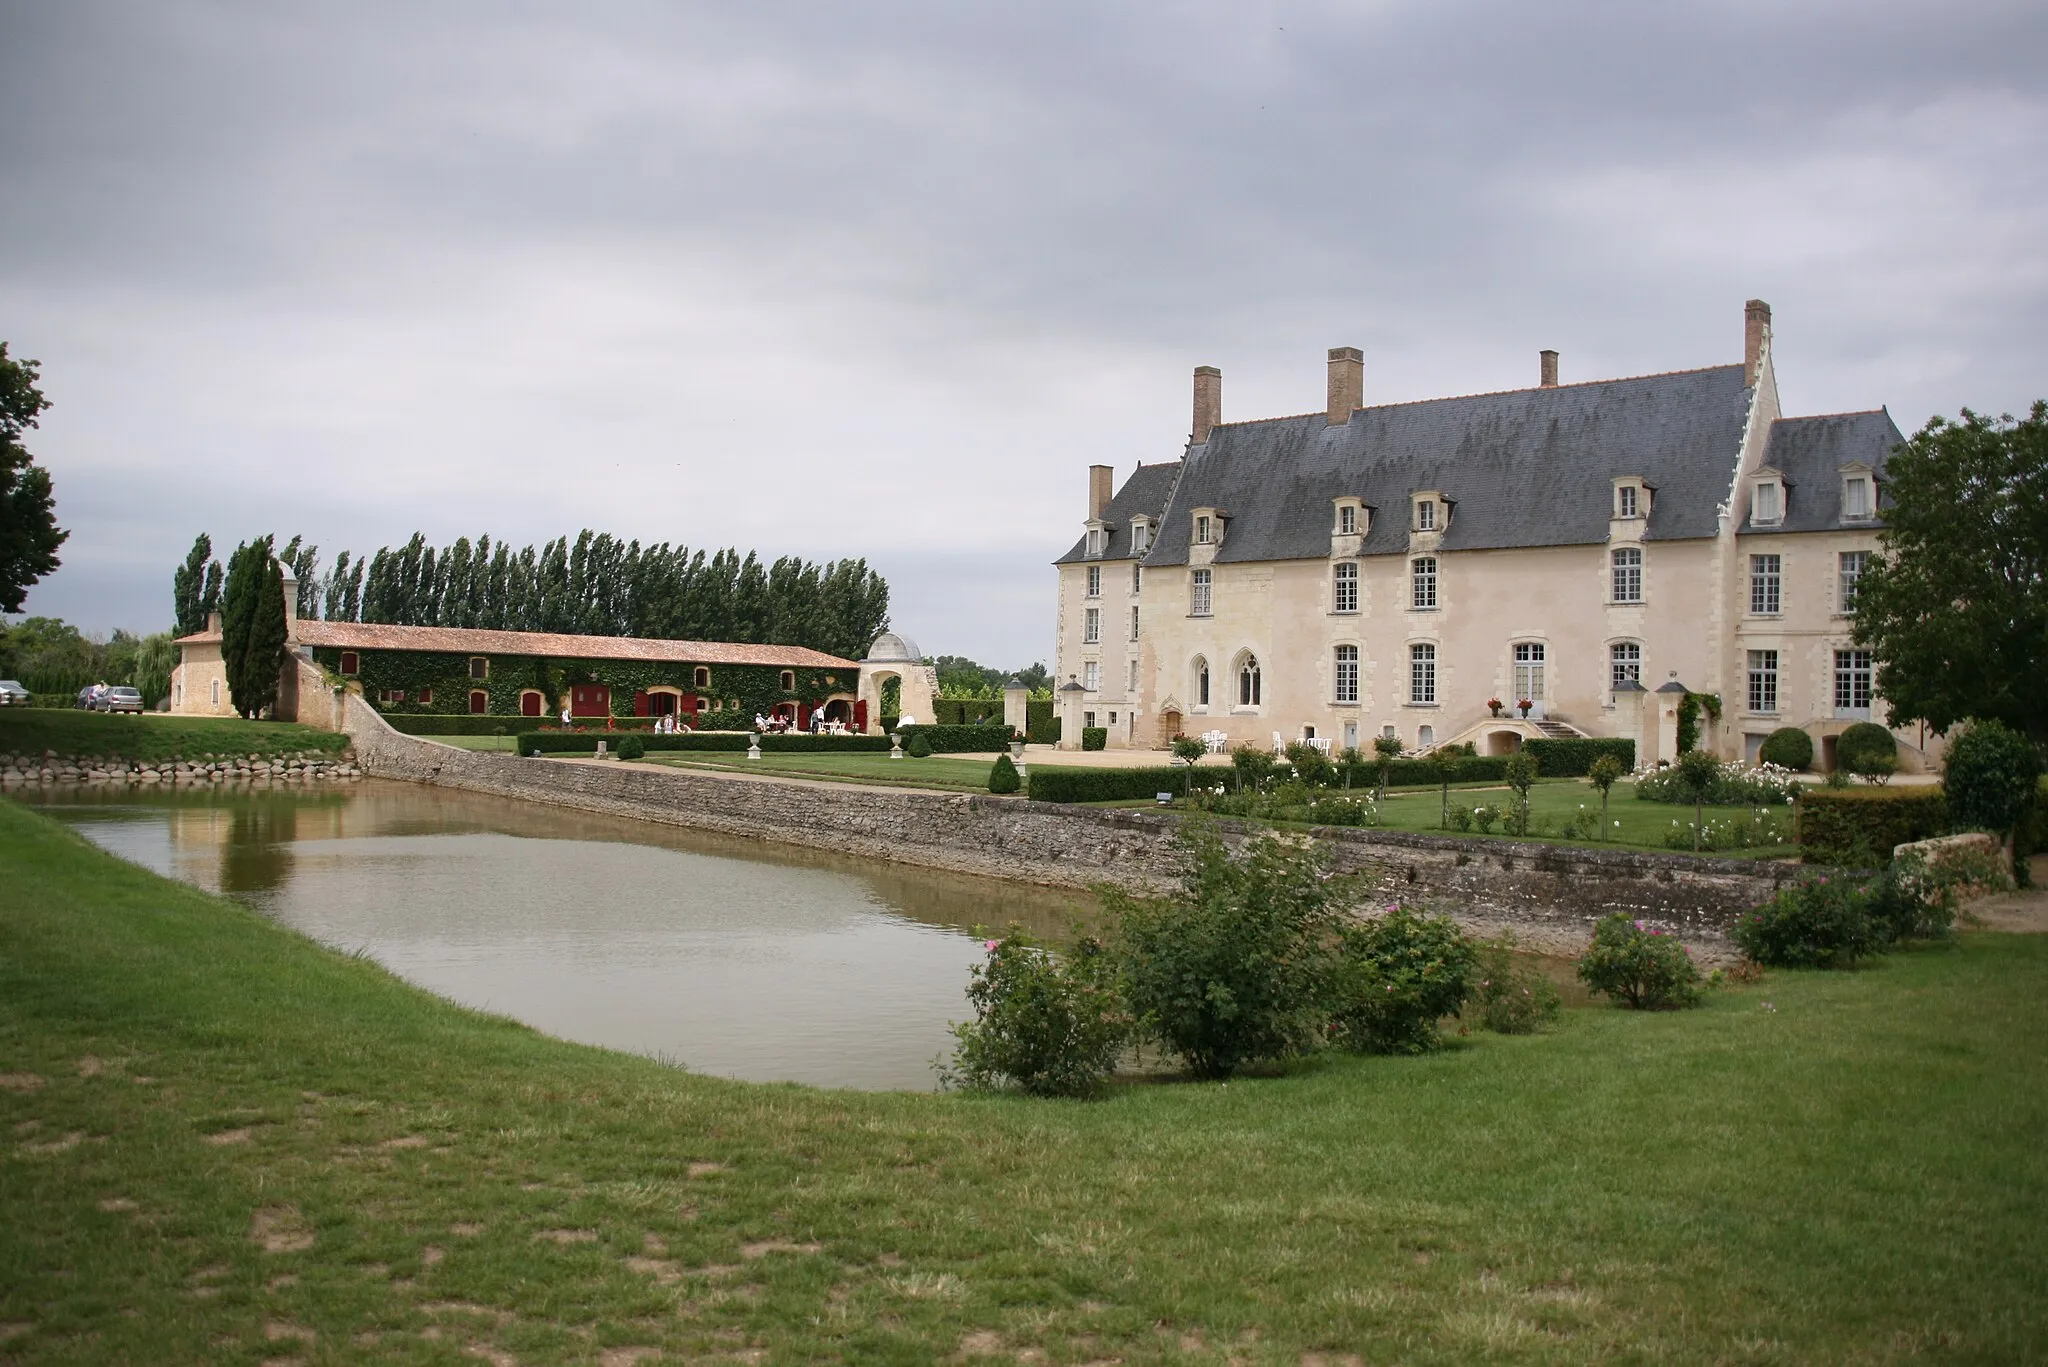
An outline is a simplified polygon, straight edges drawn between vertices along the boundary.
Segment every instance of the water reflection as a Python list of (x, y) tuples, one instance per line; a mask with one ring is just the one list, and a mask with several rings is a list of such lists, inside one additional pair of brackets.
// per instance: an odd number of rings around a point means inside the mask
[(150, 868), (241, 900), (332, 945), (365, 950), (405, 977), (461, 1002), (505, 1013), (567, 1038), (662, 1055), (717, 1075), (842, 1086), (929, 1088), (929, 1059), (949, 1046), (948, 1021), (963, 1016), (967, 969), (982, 953), (971, 927), (1015, 923), (1056, 936), (1079, 907), (1073, 895), (414, 785), (370, 782), (343, 789), (44, 794), (40, 803), (105, 848)]

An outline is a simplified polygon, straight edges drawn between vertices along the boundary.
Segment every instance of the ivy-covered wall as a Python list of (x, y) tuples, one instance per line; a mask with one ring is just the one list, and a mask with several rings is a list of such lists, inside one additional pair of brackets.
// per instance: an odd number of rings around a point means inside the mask
[[(314, 660), (331, 673), (360, 681), (365, 699), (381, 711), (404, 714), (468, 715), (470, 691), (480, 688), (489, 694), (488, 713), (501, 716), (519, 716), (522, 692), (536, 688), (544, 695), (547, 716), (557, 717), (569, 687), (599, 683), (609, 687), (612, 715), (635, 716), (635, 694), (654, 687), (673, 687), (700, 698), (700, 725), (727, 714), (750, 725), (753, 717), (787, 701), (817, 705), (834, 694), (855, 694), (858, 674), (852, 669), (795, 669), (795, 689), (781, 688), (782, 666), (709, 664), (710, 686), (694, 686), (696, 662), (648, 662), (621, 660), (582, 660), (521, 655), (490, 655), (487, 679), (470, 678), (470, 655), (406, 651), (358, 650), (358, 673), (340, 675), (340, 647), (315, 647)], [(387, 704), (381, 700), (387, 690), (404, 690), (405, 701)], [(418, 701), (422, 692), (431, 690), (431, 702)]]

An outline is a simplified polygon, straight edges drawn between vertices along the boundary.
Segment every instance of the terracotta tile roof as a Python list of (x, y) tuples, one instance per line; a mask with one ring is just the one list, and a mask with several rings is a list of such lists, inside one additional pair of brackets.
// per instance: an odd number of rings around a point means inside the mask
[[(301, 619), (296, 625), (295, 639), (298, 644), (349, 649), (432, 652), (462, 654), (537, 655), (563, 659), (626, 660), (716, 665), (749, 665), (857, 670), (857, 663), (803, 647), (776, 645), (667, 640), (491, 630), (331, 622)], [(218, 642), (220, 633), (201, 633), (179, 639), (179, 645)]]

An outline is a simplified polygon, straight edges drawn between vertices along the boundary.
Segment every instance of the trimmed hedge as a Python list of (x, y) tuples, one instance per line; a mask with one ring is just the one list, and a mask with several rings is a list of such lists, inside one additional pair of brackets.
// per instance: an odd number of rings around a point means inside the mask
[(1804, 863), (1844, 865), (1871, 858), (1880, 866), (1889, 865), (1894, 846), (1947, 834), (1949, 823), (1945, 793), (1938, 787), (1872, 787), (1837, 789), (1806, 787), (1799, 793), (1795, 806), (1795, 830)]
[[(1004, 725), (954, 726), (920, 724), (898, 728), (906, 750), (916, 736), (923, 736), (934, 754), (957, 753), (988, 753), (1006, 750), (1010, 740), (1010, 729)], [(888, 749), (885, 738), (883, 749)]]
[(1154, 798), (1160, 791), (1181, 794), (1187, 781), (1187, 769), (1158, 766), (1135, 768), (1104, 768), (1056, 767), (1040, 764), (1030, 767), (1027, 783), (1027, 796), (1033, 800), (1060, 803), (1076, 803)]
[(1081, 750), (1086, 751), (1101, 751), (1106, 749), (1107, 736), (1108, 732), (1106, 727), (1083, 727)]
[[(618, 743), (626, 734), (641, 738), (648, 752), (746, 752), (750, 732), (690, 732), (671, 734), (652, 734), (641, 732), (550, 732), (523, 732), (516, 741), (519, 754), (594, 753), (597, 741), (608, 740), (611, 753), (618, 753)], [(765, 734), (760, 737), (763, 753), (885, 753), (891, 748), (886, 736), (829, 736), (796, 733), (788, 734)]]
[(818, 752), (829, 753), (887, 753), (891, 747), (888, 737), (859, 735), (839, 736), (802, 733), (764, 734), (761, 738), (761, 749), (766, 753)]
[(393, 729), (405, 734), (421, 736), (457, 735), (461, 736), (518, 735), (533, 728), (536, 722), (544, 719), (526, 716), (409, 714), (392, 713), (380, 715)]
[(1594, 761), (1602, 755), (1612, 755), (1621, 763), (1625, 772), (1633, 769), (1635, 764), (1635, 741), (1628, 738), (1531, 738), (1524, 742), (1523, 751), (1537, 761), (1539, 776), (1546, 778), (1583, 777), (1588, 774)]
[[(1505, 780), (1506, 757), (1446, 757), (1452, 783), (1481, 782), (1501, 782)], [(1417, 759), (1397, 759), (1388, 764), (1388, 786), (1433, 786), (1441, 781), (1427, 762)], [(1378, 765), (1374, 762), (1364, 762), (1350, 767), (1350, 786), (1355, 789), (1378, 783)], [(1338, 784), (1343, 782), (1345, 766), (1339, 765), (1334, 767)]]
[(1759, 747), (1758, 758), (1761, 763), (1773, 764), (1795, 771), (1806, 771), (1811, 765), (1814, 754), (1812, 739), (1805, 730), (1795, 727), (1781, 727), (1771, 732)]
[(963, 726), (1001, 724), (1003, 720), (1004, 701), (1000, 697), (993, 699), (935, 698), (932, 721), (936, 725)]

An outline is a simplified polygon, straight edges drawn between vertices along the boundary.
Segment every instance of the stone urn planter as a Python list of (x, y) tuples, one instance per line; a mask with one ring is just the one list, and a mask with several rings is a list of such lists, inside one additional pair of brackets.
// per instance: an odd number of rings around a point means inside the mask
[(904, 755), (901, 745), (900, 733), (890, 732), (889, 737), (891, 744), (890, 759), (902, 759)]
[(1501, 715), (1502, 709), (1502, 703), (1496, 699), (1490, 699), (1487, 704), (1493, 717), (1497, 718)]
[(1517, 705), (1521, 716), (1524, 720), (1528, 717), (1533, 705), (1530, 700), (1525, 699), (1518, 701)]

